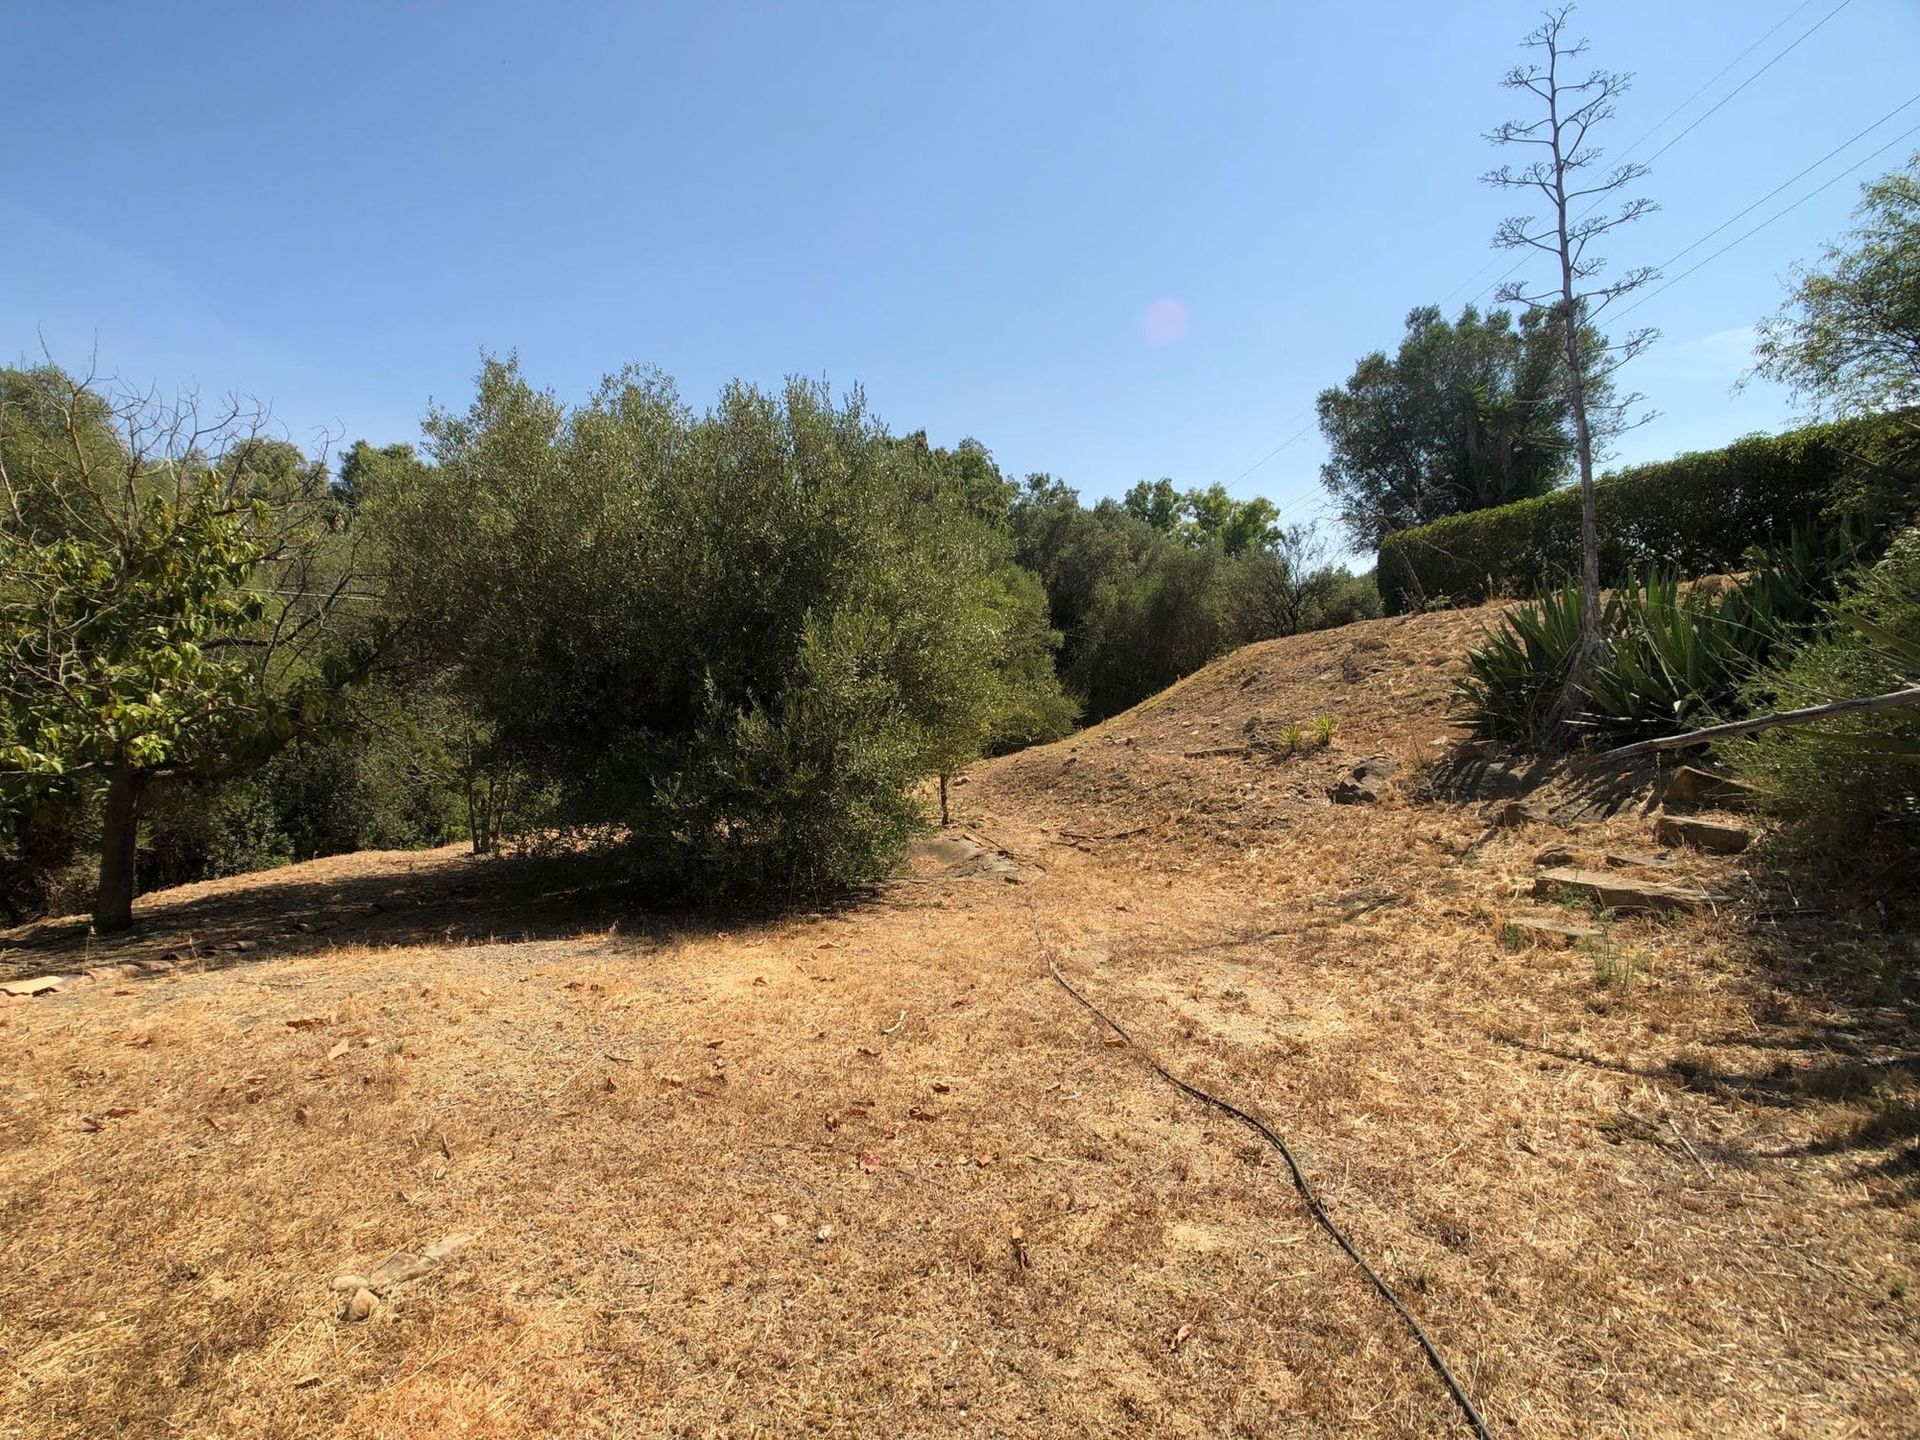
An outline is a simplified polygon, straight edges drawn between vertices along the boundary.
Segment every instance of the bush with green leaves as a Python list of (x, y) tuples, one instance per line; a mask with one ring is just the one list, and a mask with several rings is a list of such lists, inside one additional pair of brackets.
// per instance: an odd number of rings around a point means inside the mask
[(586, 404), (571, 409), (529, 385), (511, 362), (488, 361), (469, 410), (428, 417), (433, 465), (372, 505), (392, 544), (395, 593), (413, 631), (448, 664), (455, 692), (486, 729), (494, 749), (555, 794), (557, 821), (623, 832), (639, 879), (663, 896), (803, 899), (858, 885), (886, 873), (923, 819), (916, 786), (1001, 743), (1052, 736), (1072, 721), (1048, 662), (1054, 641), (1037, 588), (1018, 574), (977, 459), (893, 439), (868, 414), (858, 394), (837, 402), (820, 385), (793, 380), (777, 395), (734, 384), (702, 415), (688, 410), (664, 376), (635, 369), (610, 378)]
[[(1719, 753), (1784, 811), (1825, 832), (1856, 837), (1875, 827), (1888, 827), (1920, 841), (1920, 707), (1838, 716), (1721, 745)], [(1759, 711), (1803, 708), (1886, 692), (1920, 682), (1920, 531), (1909, 531), (1895, 542), (1878, 563), (1858, 569), (1824, 610), (1825, 625), (1800, 643), (1787, 648), (1749, 682), (1743, 698), (1748, 708)]]
[[(1893, 414), (1812, 426), (1771, 437), (1749, 437), (1722, 448), (1615, 472), (1597, 482), (1602, 584), (1617, 585), (1656, 568), (1690, 576), (1741, 568), (1750, 549), (1782, 544), (1796, 528), (1808, 529), (1848, 512), (1864, 513), (1881, 525), (1907, 518), (1920, 503), (1920, 455), (1910, 420)], [(1379, 551), (1378, 584), (1388, 614), (1437, 604), (1470, 605), (1494, 597), (1535, 595), (1558, 586), (1579, 570), (1579, 496), (1574, 490), (1561, 490), (1506, 505), (1449, 517), (1385, 536)]]

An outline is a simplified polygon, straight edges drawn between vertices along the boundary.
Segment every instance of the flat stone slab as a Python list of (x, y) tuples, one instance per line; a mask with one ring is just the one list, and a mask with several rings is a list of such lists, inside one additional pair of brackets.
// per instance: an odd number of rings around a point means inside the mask
[(1665, 868), (1671, 865), (1671, 857), (1638, 850), (1607, 851), (1603, 856), (1603, 863), (1610, 869), (1631, 868)]
[(1740, 825), (1693, 817), (1664, 815), (1657, 822), (1656, 837), (1661, 844), (1669, 846), (1688, 846), (1717, 853), (1738, 853), (1745, 850), (1752, 841), (1751, 831)]
[(1619, 913), (1704, 912), (1716, 899), (1706, 892), (1633, 877), (1612, 871), (1565, 867), (1546, 870), (1536, 877), (1531, 892), (1537, 898), (1562, 899), (1568, 892)]
[(24, 997), (35, 996), (56, 991), (69, 981), (70, 977), (54, 975), (45, 975), (0, 983), (0, 993)]
[(1663, 792), (1663, 803), (1736, 809), (1748, 808), (1755, 794), (1754, 788), (1739, 780), (1691, 765), (1683, 765), (1674, 770), (1667, 779)]

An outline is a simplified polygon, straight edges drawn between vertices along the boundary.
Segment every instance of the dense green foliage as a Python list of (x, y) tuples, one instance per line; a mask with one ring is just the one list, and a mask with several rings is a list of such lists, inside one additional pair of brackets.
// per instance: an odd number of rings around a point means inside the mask
[(1696, 728), (1740, 714), (1743, 694), (1777, 650), (1807, 635), (1847, 572), (1870, 548), (1870, 529), (1859, 523), (1799, 530), (1774, 554), (1757, 560), (1748, 578), (1727, 587), (1686, 587), (1669, 571), (1630, 581), (1607, 596), (1600, 625), (1607, 651), (1592, 665), (1569, 714), (1562, 702), (1563, 685), (1580, 638), (1581, 594), (1572, 583), (1506, 615), (1468, 656), (1468, 671), (1457, 687), (1476, 735), (1531, 750), (1551, 747), (1565, 730), (1592, 742), (1617, 743)]
[(819, 386), (793, 381), (777, 396), (733, 385), (705, 415), (690, 412), (660, 375), (624, 371), (574, 410), (531, 388), (511, 363), (488, 362), (467, 413), (434, 412), (426, 422), (434, 464), (372, 504), (398, 555), (393, 592), (410, 628), (451, 664), (453, 689), (488, 730), (494, 750), (554, 791), (556, 820), (623, 832), (639, 876), (658, 893), (808, 896), (877, 878), (898, 856), (923, 814), (914, 786), (995, 746), (1060, 733), (1072, 718), (1049, 665), (1052, 636), (1038, 587), (1013, 564), (1009, 541), (988, 517), (1005, 504), (1003, 484), (977, 447), (949, 453), (887, 436), (855, 396), (838, 404)]
[[(1, 591), (13, 659), (1, 723), (9, 769), (0, 786), (0, 910), (13, 918), (84, 901), (111, 867), (129, 905), (136, 870), (147, 888), (356, 849), (431, 844), (465, 835), (482, 854), (508, 833), (530, 838), (583, 831), (624, 841), (638, 878), (660, 895), (808, 897), (881, 875), (927, 815), (922, 785), (986, 755), (1061, 736), (1083, 712), (1113, 714), (1240, 643), (1378, 613), (1371, 581), (1322, 564), (1310, 531), (1280, 525), (1270, 502), (1155, 481), (1090, 509), (1045, 476), (1014, 484), (975, 441), (942, 450), (921, 434), (892, 437), (862, 407), (798, 382), (776, 396), (735, 385), (704, 415), (689, 410), (660, 375), (629, 370), (574, 409), (530, 387), (512, 363), (487, 363), (471, 407), (428, 415), (428, 447), (352, 445), (333, 476), (292, 447), (231, 426), (204, 450), (137, 400), (121, 404), (53, 372), (10, 372), (5, 457), (14, 512)], [(68, 512), (112, 517), (97, 536)]]
[[(1920, 841), (1920, 707), (1827, 719), (1809, 726), (1769, 732), (1722, 747), (1723, 755), (1785, 810), (1831, 833), (1856, 838), (1879, 825), (1896, 829)], [(1804, 708), (1855, 697), (1885, 693), (1920, 682), (1920, 531), (1910, 531), (1898, 540), (1878, 564), (1858, 570), (1825, 609), (1825, 623), (1750, 681), (1742, 702), (1754, 711)]]
[(1371, 580), (1322, 563), (1312, 531), (1281, 526), (1267, 501), (1234, 502), (1220, 487), (1177, 493), (1167, 481), (1135, 486), (1122, 501), (1082, 507), (1074, 490), (1046, 476), (1031, 476), (1012, 508), (1010, 522), (1020, 561), (1045, 587), (1051, 623), (1063, 635), (1059, 670), (1091, 722), (1103, 719), (1138, 702), (1239, 644), (1360, 620), (1380, 612)]
[[(1565, 382), (1566, 352), (1558, 321), (1546, 311), (1530, 311), (1516, 321), (1506, 309), (1481, 314), (1469, 305), (1450, 323), (1436, 306), (1410, 311), (1404, 336), (1394, 357), (1378, 351), (1363, 358), (1343, 386), (1322, 391), (1317, 402), (1319, 425), (1330, 449), (1321, 479), (1341, 506), (1341, 518), (1357, 546), (1375, 550), (1386, 536), (1436, 520), (1544, 494), (1566, 479), (1574, 450)], [(1588, 400), (1603, 433), (1612, 416), (1602, 379)], [(1600, 337), (1588, 337), (1597, 353)]]
[(1920, 406), (1920, 158), (1918, 154), (1903, 168), (1865, 187), (1855, 229), (1841, 242), (1826, 247), (1819, 268), (1797, 268), (1795, 286), (1779, 313), (1761, 324), (1755, 349), (1759, 374), (1785, 384), (1824, 413), (1847, 415), (1871, 414)]
[[(1901, 514), (1920, 497), (1920, 460), (1908, 428), (1898, 416), (1864, 418), (1814, 426), (1615, 472), (1596, 484), (1600, 523), (1602, 582), (1612, 586), (1656, 567), (1690, 575), (1736, 569), (1748, 549), (1779, 544), (1794, 530), (1843, 511), (1861, 511), (1883, 521)], [(1385, 537), (1379, 551), (1378, 582), (1387, 613), (1541, 593), (1576, 573), (1579, 565), (1579, 500), (1576, 492), (1563, 490), (1489, 510), (1452, 517)]]

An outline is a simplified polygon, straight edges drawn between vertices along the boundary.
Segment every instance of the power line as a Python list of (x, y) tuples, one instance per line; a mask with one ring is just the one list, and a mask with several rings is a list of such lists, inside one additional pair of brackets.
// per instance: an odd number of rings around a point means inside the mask
[(1666, 116), (1641, 135), (1621, 153), (1623, 158), (1633, 153), (1650, 138), (1657, 133), (1746, 58), (1763, 43), (1811, 5), (1814, 0), (1802, 0), (1794, 9), (1778, 21), (1669, 112)]
[[(1646, 163), (1650, 164), (1676, 146), (1708, 119), (1754, 83), (1851, 4), (1854, 0), (1840, 0), (1837, 4), (1811, 26), (1796, 37), (1660, 148)], [(1652, 127), (1621, 152), (1622, 158), (1630, 155), (1677, 116), (1769, 39), (1807, 9), (1814, 0), (1802, 0), (1799, 4), (1764, 32)], [(1915, 102), (1910, 100), (1857, 134), (1773, 191), (1706, 234), (1666, 263), (1671, 264), (1722, 230), (1796, 182), (1811, 170), (1816, 169), (1844, 149)], [(1312, 427), (1312, 418), (1309, 422), (1235, 477), (1226, 487), (1230, 491), (1302, 438)], [(1519, 271), (1530, 257), (1523, 254), (1489, 286), (1474, 293), (1475, 301), (1485, 299), (1498, 289), (1499, 285)], [(1454, 287), (1439, 303), (1443, 308), (1463, 289), (1475, 282), (1498, 262), (1497, 256), (1466, 281)], [(1623, 315), (1686, 276), (1682, 275), (1646, 295), (1643, 299), (1617, 313)], [(1744, 235), (1700, 264), (1706, 264), (1765, 225)], [(1602, 202), (1596, 201), (1581, 214), (1590, 214)], [(1817, 190), (1804, 197), (1798, 204), (1821, 192)], [(1701, 267), (1697, 265), (1684, 274), (1690, 274)], [(1890, 146), (1874, 153), (1875, 157)]]
[(1835, 7), (1741, 83), (1658, 150), (1645, 163), (1650, 164), (1676, 145), (1695, 129), (1772, 68), (1777, 63), (1851, 4), (1854, 0), (1841, 0)]
[(1663, 270), (1788, 188), (1897, 115), (1920, 102), (1920, 94), (1916, 94), (1855, 134), (1778, 186), (1697, 239), (1657, 268)]
[[(1755, 82), (1850, 4), (1852, 0), (1841, 1), (1813, 25), (1784, 47), (1642, 163), (1650, 165), (1682, 141), (1708, 119)], [(1621, 153), (1623, 159), (1689, 104), (1767, 38), (1804, 10), (1811, 0), (1805, 1), (1775, 25), (1738, 57), (1654, 127)], [(1476, 299), (1489, 297), (1506, 280), (1518, 272), (1533, 256), (1523, 251), (1511, 266), (1485, 291), (1477, 292)], [(1604, 195), (1582, 210), (1575, 219), (1583, 219), (1604, 204)]]
[[(1655, 298), (1831, 187), (1852, 175), (1872, 161), (1920, 132), (1920, 125), (1916, 125), (1775, 213), (1700, 261), (1616, 313), (1624, 315)], [(1702, 242), (1696, 241), (1683, 255)]]
[(1310, 419), (1308, 424), (1286, 439), (1227, 483), (1226, 489), (1230, 490), (1239, 483), (1306, 435), (1313, 425)]

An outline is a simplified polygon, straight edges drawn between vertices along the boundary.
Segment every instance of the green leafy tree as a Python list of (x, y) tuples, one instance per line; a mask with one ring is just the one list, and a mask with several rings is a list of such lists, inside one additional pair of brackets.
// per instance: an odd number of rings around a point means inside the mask
[(795, 380), (776, 395), (735, 384), (704, 414), (689, 411), (665, 377), (637, 368), (610, 378), (586, 404), (571, 408), (528, 384), (512, 361), (487, 361), (469, 410), (428, 416), (430, 464), (372, 506), (377, 528), (390, 538), (392, 580), (408, 625), (443, 661), (497, 753), (554, 796), (556, 821), (622, 833), (639, 879), (660, 893), (800, 898), (866, 882), (885, 872), (921, 820), (915, 787), (980, 753), (1011, 715), (1015, 655), (1038, 677), (1049, 638), (1037, 591), (1012, 583), (1010, 539), (989, 520), (1001, 482), (978, 446), (946, 452), (886, 434), (856, 395), (838, 403), (819, 386)]
[(1277, 535), (1277, 511), (1263, 496), (1237, 502), (1218, 482), (1208, 488), (1177, 491), (1171, 480), (1164, 478), (1154, 482), (1140, 481), (1127, 491), (1121, 502), (1126, 513), (1156, 534), (1192, 546), (1216, 546), (1235, 556), (1270, 543)]
[[(1383, 535), (1458, 513), (1491, 507), (1545, 493), (1566, 480), (1574, 454), (1565, 381), (1566, 360), (1561, 330), (1539, 311), (1524, 313), (1517, 322), (1506, 309), (1482, 314), (1469, 305), (1450, 323), (1436, 306), (1412, 309), (1397, 353), (1365, 355), (1343, 386), (1322, 391), (1317, 403), (1319, 424), (1330, 450), (1320, 478), (1340, 506), (1341, 520), (1357, 545), (1376, 549)], [(1582, 342), (1591, 351), (1603, 343), (1588, 330)]]
[(358, 595), (351, 551), (324, 468), (261, 433), (256, 419), (236, 404), (206, 416), (191, 402), (165, 403), (44, 368), (0, 372), (0, 794), (7, 822), (100, 800), (99, 876), (94, 921), (103, 933), (130, 925), (139, 813), (149, 786), (163, 777), (232, 775), (258, 767), (297, 734), (330, 722), (379, 641), (377, 626), (341, 627), (338, 612)]
[(1757, 374), (1786, 385), (1815, 412), (1839, 415), (1867, 414), (1920, 406), (1920, 154), (1903, 168), (1864, 187), (1853, 230), (1841, 241), (1827, 246), (1818, 267), (1796, 267), (1794, 288), (1778, 313), (1761, 324), (1755, 347)]

